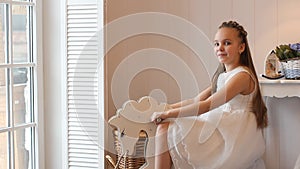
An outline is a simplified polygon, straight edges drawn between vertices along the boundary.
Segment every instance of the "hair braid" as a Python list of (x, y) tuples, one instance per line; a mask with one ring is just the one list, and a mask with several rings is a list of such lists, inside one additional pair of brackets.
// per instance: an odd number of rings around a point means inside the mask
[(225, 27), (233, 28), (237, 30), (239, 32), (239, 36), (242, 40), (243, 43), (245, 41), (248, 34), (243, 27), (244, 26), (242, 26), (238, 23), (235, 21), (229, 21), (227, 22), (223, 22), (219, 27), (219, 29)]

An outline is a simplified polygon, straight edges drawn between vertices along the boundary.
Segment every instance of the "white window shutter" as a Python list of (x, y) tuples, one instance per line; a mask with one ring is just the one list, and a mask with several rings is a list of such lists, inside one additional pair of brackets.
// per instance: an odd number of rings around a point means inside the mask
[(99, 48), (99, 7), (97, 0), (67, 0), (66, 7), (66, 58), (67, 66), (66, 70), (67, 92), (67, 135), (68, 143), (67, 151), (68, 161), (67, 159), (69, 169), (96, 169), (103, 168), (102, 159), (103, 153), (100, 152), (105, 150), (103, 150), (100, 145), (101, 141), (99, 123), (100, 122), (98, 104), (98, 93), (99, 79), (97, 73), (99, 55), (101, 51)]

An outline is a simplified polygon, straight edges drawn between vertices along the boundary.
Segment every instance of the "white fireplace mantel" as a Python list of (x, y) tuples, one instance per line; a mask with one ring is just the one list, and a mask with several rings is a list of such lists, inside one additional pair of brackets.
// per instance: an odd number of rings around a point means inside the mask
[(300, 80), (288, 80), (283, 78), (281, 79), (275, 80), (271, 80), (263, 78), (259, 78), (260, 87), (261, 87), (262, 96), (275, 97), (279, 98), (290, 97), (300, 97)]

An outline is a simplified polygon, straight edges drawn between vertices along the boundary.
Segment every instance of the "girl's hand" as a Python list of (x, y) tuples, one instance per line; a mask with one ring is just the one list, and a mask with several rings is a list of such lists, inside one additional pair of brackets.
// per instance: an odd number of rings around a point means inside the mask
[(151, 117), (151, 122), (152, 122), (157, 125), (163, 122), (163, 119), (164, 121), (167, 117), (168, 119), (166, 112), (154, 112)]

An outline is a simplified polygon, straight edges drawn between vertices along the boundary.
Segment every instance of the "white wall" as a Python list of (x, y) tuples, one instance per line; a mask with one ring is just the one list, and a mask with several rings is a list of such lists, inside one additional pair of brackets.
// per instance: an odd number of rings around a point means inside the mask
[[(263, 69), (263, 61), (268, 52), (278, 44), (283, 43), (291, 43), (300, 41), (299, 26), (300, 28), (300, 16), (298, 10), (300, 4), (300, 0), (264, 0), (266, 1), (256, 0), (252, 1), (246, 0), (192, 0), (154, 1), (150, 4), (146, 5), (141, 4), (147, 1), (135, 0), (125, 1), (113, 0), (109, 0), (109, 3), (115, 3), (118, 8), (110, 20), (113, 20), (123, 15), (134, 12), (152, 11), (168, 11), (173, 14), (186, 18), (207, 33), (210, 38), (212, 38), (217, 27), (222, 20), (235, 19), (245, 26), (249, 34), (249, 39), (253, 56), (258, 73), (262, 73)], [(62, 126), (64, 115), (63, 109), (62, 90), (62, 57), (61, 30), (62, 26), (61, 4), (61, 0), (43, 0), (43, 31), (44, 48), (43, 52), (44, 56), (44, 103), (45, 113), (44, 117), (45, 123), (45, 163), (46, 169), (58, 169), (62, 168), (63, 163), (63, 147), (62, 143), (63, 133), (62, 133), (64, 126)], [(296, 104), (292, 107), (296, 109), (299, 99), (292, 99)], [(287, 99), (280, 103), (283, 104), (288, 103), (291, 99)], [(289, 123), (285, 121), (284, 126), (288, 127)], [(143, 93), (145, 88), (141, 88), (140, 92)], [(142, 76), (139, 76), (140, 80), (143, 80)], [(136, 93), (136, 97), (140, 94)], [(300, 112), (296, 110), (292, 112)], [(156, 42), (155, 39), (151, 42)], [(139, 6), (142, 8), (135, 8)]]

